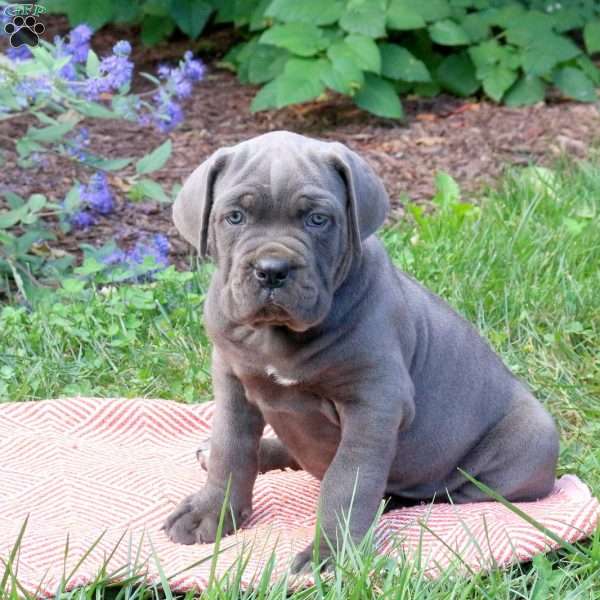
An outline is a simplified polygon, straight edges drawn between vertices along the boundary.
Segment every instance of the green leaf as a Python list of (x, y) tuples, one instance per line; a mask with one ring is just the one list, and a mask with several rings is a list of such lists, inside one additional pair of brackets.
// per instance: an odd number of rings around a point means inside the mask
[(255, 84), (260, 84), (271, 80), (282, 72), (286, 62), (290, 55), (285, 49), (269, 45), (257, 44), (248, 59), (247, 68), (247, 77), (249, 82)]
[(418, 96), (432, 98), (440, 94), (441, 90), (440, 86), (437, 82), (433, 82), (415, 84), (413, 88), (414, 94)]
[(433, 41), (441, 45), (453, 46), (469, 44), (470, 40), (469, 36), (463, 28), (452, 20), (444, 20), (438, 21), (429, 26), (429, 33)]
[(113, 119), (117, 118), (116, 113), (99, 103), (89, 101), (75, 102), (76, 110), (83, 115), (93, 118)]
[(171, 18), (163, 16), (153, 15), (146, 14), (142, 22), (141, 36), (142, 42), (146, 45), (150, 46), (154, 45), (168, 37), (175, 30), (175, 23)]
[(76, 1), (71, 1), (66, 4), (65, 9), (68, 15), (70, 23), (72, 26), (84, 23), (90, 26), (92, 29), (97, 30), (109, 22), (113, 16), (113, 4), (112, 0), (96, 0), (92, 2)]
[(81, 266), (74, 269), (74, 273), (80, 275), (90, 275), (101, 272), (107, 268), (107, 265), (96, 260), (96, 259), (92, 257), (90, 258), (85, 258)]
[(100, 65), (100, 61), (97, 55), (91, 48), (88, 52), (86, 63), (86, 73), (89, 78), (95, 78), (100, 76), (100, 71), (99, 67)]
[(364, 74), (354, 61), (349, 58), (342, 56), (337, 59), (335, 63), (328, 60), (321, 74), (321, 78), (327, 87), (342, 94), (352, 95), (364, 84)]
[(488, 69), (494, 65), (499, 64), (508, 68), (516, 68), (519, 64), (518, 59), (515, 63), (515, 52), (512, 47), (500, 45), (495, 39), (490, 39), (469, 48), (468, 52), (478, 71), (478, 75), (482, 78), (486, 75)]
[(56, 120), (56, 119), (40, 111), (33, 111), (32, 114), (42, 123), (48, 125), (54, 125), (60, 122)]
[(70, 121), (54, 125), (39, 129), (31, 127), (27, 130), (26, 137), (31, 141), (44, 143), (55, 142), (63, 138), (63, 136), (74, 128), (78, 122), (75, 121)]
[(559, 63), (567, 61), (581, 54), (581, 50), (569, 39), (563, 36), (552, 34), (546, 34), (530, 42), (525, 49), (523, 53), (522, 62), (523, 68), (526, 73), (534, 75), (546, 75)]
[(500, 65), (494, 65), (489, 71), (487, 76), (483, 81), (483, 89), (488, 96), (497, 102), (501, 100), (505, 92), (513, 85), (517, 78), (517, 72)]
[(405, 4), (420, 14), (425, 21), (430, 22), (441, 20), (450, 17), (452, 13), (450, 3), (446, 0), (404, 0)]
[(591, 79), (595, 86), (600, 86), (600, 70), (590, 58), (583, 54), (576, 59), (576, 65)]
[(198, 0), (171, 0), (170, 5), (170, 14), (177, 25), (186, 35), (193, 39), (197, 38), (202, 31), (210, 16), (213, 11), (213, 7), (209, 3)]
[(47, 198), (43, 195), (38, 193), (36, 194), (32, 194), (29, 198), (26, 204), (28, 210), (33, 212), (37, 212), (43, 208), (47, 205)]
[(435, 183), (436, 193), (431, 200), (441, 208), (445, 208), (449, 206), (457, 204), (460, 200), (460, 188), (458, 184), (451, 175), (444, 171), (438, 171), (435, 176)]
[(583, 35), (586, 49), (589, 54), (600, 52), (600, 20), (596, 20), (586, 24), (583, 31)]
[[(227, 53), (223, 59), (224, 63), (230, 63), (234, 66), (241, 83), (249, 83), (249, 64), (256, 49), (260, 45), (256, 36), (247, 41), (249, 42), (239, 44)], [(267, 47), (277, 49), (277, 47), (265, 45)], [(285, 51), (283, 49), (278, 50)]]
[(24, 136), (16, 142), (15, 147), (21, 159), (26, 159), (31, 153), (43, 150), (43, 146), (36, 142)]
[(340, 27), (350, 33), (361, 34), (372, 38), (383, 37), (386, 33), (385, 27), (386, 23), (385, 4), (377, 0), (349, 0), (346, 5), (344, 11), (340, 17), (339, 22)]
[(460, 20), (460, 24), (467, 34), (471, 41), (479, 41), (487, 39), (490, 37), (490, 29), (484, 17), (479, 13), (470, 13), (466, 15)]
[(27, 212), (27, 207), (25, 206), (20, 207), (20, 208), (9, 211), (4, 212), (0, 212), (0, 229), (6, 229), (11, 227), (15, 225), (25, 216)]
[(531, 75), (524, 75), (517, 81), (507, 93), (504, 99), (504, 103), (509, 106), (521, 106), (534, 104), (544, 100), (545, 94), (545, 84), (541, 78)]
[(170, 3), (163, 0), (145, 0), (143, 3), (143, 11), (145, 15), (149, 15), (161, 17), (165, 17), (168, 16)]
[(305, 23), (288, 23), (286, 24), (273, 26), (261, 35), (259, 42), (284, 48), (297, 55), (305, 57), (312, 56), (327, 47), (328, 43), (326, 38), (320, 28), (314, 25)]
[(475, 75), (475, 68), (469, 56), (466, 52), (460, 52), (462, 53), (450, 55), (441, 62), (437, 70), (437, 77), (440, 84), (447, 89), (452, 92), (462, 96), (468, 96), (476, 92), (479, 88), (480, 84)]
[(426, 24), (425, 20), (421, 14), (411, 6), (411, 2), (406, 0), (391, 0), (387, 12), (387, 28), (395, 30), (410, 30), (423, 28)]
[(278, 108), (291, 104), (304, 102), (315, 99), (322, 94), (325, 88), (321, 78), (322, 73), (325, 68), (327, 63), (324, 59), (315, 60), (311, 59), (301, 59), (291, 58), (286, 64), (283, 73), (273, 81), (277, 81), (276, 102)]
[(248, 27), (251, 32), (263, 30), (271, 24), (271, 20), (265, 15), (265, 11), (269, 6), (272, 0), (258, 0), (258, 1), (250, 17)]
[(502, 22), (496, 22), (495, 24), (506, 27), (506, 38), (509, 43), (521, 46), (526, 46), (547, 36), (555, 36), (553, 30), (554, 20), (550, 15), (533, 10), (523, 11), (522, 7), (519, 9), (515, 8), (513, 14), (509, 16)]
[(20, 208), (25, 204), (25, 201), (22, 197), (15, 193), (10, 191), (5, 191), (4, 194), (7, 203), (11, 209)]
[(171, 155), (172, 147), (171, 140), (167, 140), (161, 145), (155, 149), (150, 153), (136, 162), (136, 173), (140, 175), (149, 173), (158, 170), (164, 165)]
[(150, 179), (144, 178), (139, 180), (131, 191), (135, 195), (140, 194), (140, 195), (157, 201), (166, 203), (171, 201), (160, 184)]
[(380, 44), (380, 49), (382, 64), (382, 74), (391, 79), (397, 79), (410, 82), (427, 82), (431, 81), (431, 77), (427, 68), (423, 62), (415, 58), (409, 51), (402, 47), (394, 44)]
[(66, 195), (63, 207), (66, 212), (69, 213), (75, 212), (79, 207), (81, 202), (81, 198), (80, 194), (81, 188), (79, 183), (77, 181), (70, 189)]
[(65, 278), (60, 281), (61, 288), (67, 294), (77, 295), (81, 293), (85, 288), (87, 284), (84, 280), (72, 278)]
[(565, 96), (584, 102), (593, 102), (598, 100), (598, 98), (594, 84), (581, 70), (574, 67), (564, 67), (556, 72), (553, 79), (554, 84), (558, 87)]
[(89, 158), (83, 162), (89, 165), (96, 169), (107, 171), (117, 171), (122, 169), (129, 165), (133, 160), (133, 158), (104, 159), (100, 158)]
[(357, 35), (348, 35), (344, 41), (337, 42), (333, 44), (328, 48), (327, 55), (333, 63), (344, 58), (348, 58), (356, 63), (359, 68), (365, 71), (370, 71), (376, 73), (380, 73), (381, 69), (381, 59), (379, 49), (373, 39), (365, 36)]
[(365, 76), (365, 82), (362, 88), (358, 91), (354, 97), (355, 104), (361, 108), (381, 117), (394, 118), (402, 118), (404, 115), (402, 105), (394, 88), (390, 82), (368, 72)]
[(268, 109), (277, 108), (277, 91), (278, 85), (277, 78), (262, 87), (253, 99), (250, 108), (253, 113)]
[(341, 2), (335, 0), (324, 2), (321, 0), (274, 0), (269, 6), (265, 14), (284, 22), (302, 22), (317, 25), (329, 25), (335, 23), (341, 17), (343, 10), (343, 6)]

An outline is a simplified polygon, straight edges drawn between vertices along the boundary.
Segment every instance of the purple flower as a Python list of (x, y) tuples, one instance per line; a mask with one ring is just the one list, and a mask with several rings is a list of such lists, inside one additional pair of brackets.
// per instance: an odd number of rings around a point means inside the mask
[(32, 56), (28, 45), (24, 44), (17, 47), (8, 47), (6, 50), (6, 54), (10, 60), (19, 62), (20, 61), (29, 59)]
[(83, 91), (84, 95), (90, 100), (97, 99), (100, 94), (114, 90), (118, 90), (124, 86), (130, 83), (133, 72), (134, 65), (128, 58), (131, 51), (131, 45), (126, 41), (121, 41), (116, 43), (113, 48), (113, 54), (102, 58), (99, 66), (100, 76), (88, 79), (85, 83)]
[(183, 71), (185, 75), (185, 77), (189, 79), (193, 82), (197, 82), (203, 79), (205, 74), (205, 67), (201, 60), (197, 59), (193, 59), (193, 52), (187, 50), (184, 55)]
[(170, 245), (166, 236), (162, 234), (156, 234), (154, 237), (154, 244), (157, 249), (161, 255), (167, 257), (170, 249)]
[(169, 76), (171, 72), (171, 68), (167, 65), (161, 64), (157, 69), (157, 73), (159, 78), (162, 79), (167, 79)]
[(85, 84), (82, 89), (83, 93), (88, 100), (96, 100), (100, 95), (102, 93), (109, 91), (110, 87), (108, 79), (103, 77), (98, 77), (94, 78), (91, 78), (85, 81)]
[(89, 146), (90, 142), (88, 129), (84, 127), (80, 127), (70, 139), (67, 139), (67, 153), (71, 156), (81, 161), (86, 159), (88, 155), (86, 148)]
[(132, 50), (131, 45), (128, 41), (122, 40), (118, 42), (113, 46), (113, 54), (122, 57), (126, 57), (130, 55)]
[(126, 41), (119, 41), (113, 48), (113, 54), (102, 59), (100, 66), (100, 72), (110, 80), (110, 87), (117, 89), (130, 82), (133, 71), (133, 63), (127, 59), (131, 52), (131, 45)]
[(158, 234), (149, 239), (145, 238), (138, 241), (133, 249), (127, 253), (127, 261), (135, 265), (141, 265), (149, 257), (153, 258), (157, 265), (165, 268), (168, 264), (169, 242), (163, 234)]
[(73, 81), (77, 79), (77, 72), (74, 63), (74, 61), (67, 46), (64, 41), (60, 36), (54, 36), (54, 45), (53, 54), (54, 58), (59, 58), (70, 57), (70, 59), (59, 71), (59, 76), (63, 79), (69, 81)]
[(108, 265), (118, 265), (126, 262), (127, 257), (125, 252), (120, 249), (116, 249), (102, 259), (102, 262)]
[(23, 79), (17, 83), (14, 89), (15, 93), (24, 103), (24, 105), (28, 104), (30, 99), (33, 103), (34, 102), (43, 97), (51, 94), (52, 88), (50, 81), (47, 77), (43, 76), (44, 77), (28, 77)]
[(70, 221), (73, 226), (77, 229), (87, 229), (95, 224), (95, 219), (93, 215), (87, 211), (83, 210), (75, 213), (70, 217)]
[(46, 156), (42, 153), (38, 152), (34, 152), (30, 154), (29, 159), (33, 165), (39, 168), (44, 168), (48, 166), (48, 160)]
[(170, 84), (172, 85), (175, 95), (179, 98), (184, 98), (190, 96), (192, 91), (192, 83), (190, 80), (186, 79), (182, 71), (178, 69), (175, 69), (170, 79)]
[(87, 186), (83, 186), (80, 193), (81, 199), (97, 212), (101, 214), (108, 214), (114, 210), (114, 202), (112, 193), (108, 185), (106, 174), (102, 172), (96, 172), (90, 179)]
[(183, 112), (180, 105), (173, 100), (167, 93), (162, 90), (154, 95), (153, 99), (156, 104), (155, 109), (155, 113), (153, 116), (153, 122), (157, 129), (163, 133), (168, 133), (178, 125), (183, 119)]
[(191, 51), (187, 51), (184, 56), (184, 59), (180, 62), (178, 67), (172, 68), (165, 65), (160, 65), (157, 71), (160, 78), (166, 81), (166, 85), (169, 91), (179, 98), (188, 97), (191, 93), (193, 83), (199, 81), (203, 78), (205, 70), (203, 63), (199, 60), (193, 60), (193, 55)]
[(161, 234), (157, 234), (151, 237), (146, 236), (141, 238), (136, 242), (135, 246), (128, 251), (116, 249), (101, 260), (107, 265), (123, 267), (139, 273), (141, 267), (148, 258), (152, 258), (157, 266), (147, 271), (145, 267), (141, 276), (147, 275), (167, 266), (169, 263), (168, 255), (169, 251), (169, 243), (166, 237)]
[(69, 35), (69, 42), (65, 47), (67, 52), (71, 55), (76, 63), (83, 63), (87, 60), (88, 52), (90, 48), (90, 42), (93, 32), (93, 31), (87, 24), (81, 24), (74, 28)]

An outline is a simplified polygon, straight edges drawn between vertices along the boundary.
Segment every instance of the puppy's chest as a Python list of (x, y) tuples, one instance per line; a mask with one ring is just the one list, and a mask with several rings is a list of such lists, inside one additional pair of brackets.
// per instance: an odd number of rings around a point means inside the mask
[(273, 364), (275, 360), (259, 365), (247, 366), (236, 374), (244, 386), (248, 401), (257, 406), (269, 421), (269, 414), (287, 413), (291, 416), (299, 417), (318, 413), (337, 424), (339, 420), (333, 401), (329, 398), (325, 390), (311, 383), (310, 376), (303, 372)]
[(260, 360), (262, 361), (249, 362), (237, 365), (234, 371), (238, 377), (245, 385), (249, 385), (253, 387), (263, 387), (272, 391), (272, 388), (276, 388), (281, 392), (287, 389), (295, 388), (296, 389), (307, 387), (310, 384), (311, 376), (297, 368), (293, 366), (277, 364), (275, 360)]

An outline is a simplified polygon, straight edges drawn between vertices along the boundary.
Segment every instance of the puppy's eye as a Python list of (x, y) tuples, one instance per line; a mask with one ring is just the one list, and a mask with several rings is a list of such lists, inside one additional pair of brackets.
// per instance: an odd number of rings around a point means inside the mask
[(329, 218), (327, 215), (319, 213), (311, 213), (306, 217), (305, 222), (307, 226), (312, 227), (323, 227), (329, 222)]
[(234, 210), (228, 214), (225, 218), (228, 223), (232, 225), (239, 225), (245, 223), (245, 216), (243, 212), (239, 210)]

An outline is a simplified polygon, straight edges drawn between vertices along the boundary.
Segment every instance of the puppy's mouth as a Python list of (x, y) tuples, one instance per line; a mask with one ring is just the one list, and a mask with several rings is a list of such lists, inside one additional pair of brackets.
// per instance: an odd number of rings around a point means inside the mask
[(272, 289), (267, 291), (263, 304), (253, 316), (254, 323), (259, 324), (265, 324), (286, 325), (292, 320), (292, 316), (280, 302), (278, 299), (278, 295), (276, 290)]

